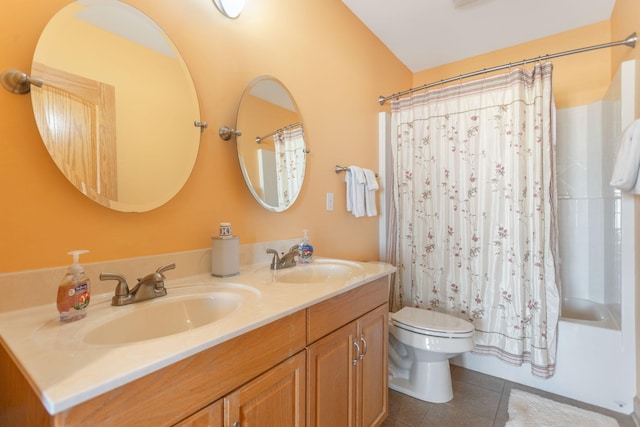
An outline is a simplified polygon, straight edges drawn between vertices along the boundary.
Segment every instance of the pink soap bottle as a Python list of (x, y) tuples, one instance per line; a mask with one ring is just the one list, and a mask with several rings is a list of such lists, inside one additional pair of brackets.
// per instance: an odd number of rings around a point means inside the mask
[(79, 263), (79, 255), (89, 252), (86, 250), (77, 250), (67, 253), (73, 256), (73, 263), (69, 267), (66, 274), (60, 283), (57, 294), (57, 308), (60, 314), (60, 322), (67, 323), (81, 319), (86, 316), (86, 310), (90, 300), (90, 280), (85, 276), (84, 269)]

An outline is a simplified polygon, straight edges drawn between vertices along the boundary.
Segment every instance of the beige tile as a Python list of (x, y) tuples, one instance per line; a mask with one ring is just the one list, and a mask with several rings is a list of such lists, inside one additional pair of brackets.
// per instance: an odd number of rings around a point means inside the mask
[(382, 423), (381, 427), (415, 427), (392, 418), (388, 418)]
[(501, 398), (496, 415), (494, 421), (494, 427), (504, 426), (508, 420), (508, 411), (509, 393), (502, 393)]
[(459, 367), (454, 367), (452, 374), (452, 379), (481, 387), (495, 392), (502, 393), (505, 384), (505, 380), (475, 371)]
[(454, 396), (452, 400), (445, 404), (454, 408), (463, 409), (480, 417), (493, 420), (496, 414), (501, 398), (501, 393), (493, 391), (471, 384), (460, 381), (453, 380), (453, 392)]
[(411, 426), (419, 426), (425, 415), (433, 404), (416, 399), (393, 390), (389, 390), (389, 417), (396, 421), (404, 423)]

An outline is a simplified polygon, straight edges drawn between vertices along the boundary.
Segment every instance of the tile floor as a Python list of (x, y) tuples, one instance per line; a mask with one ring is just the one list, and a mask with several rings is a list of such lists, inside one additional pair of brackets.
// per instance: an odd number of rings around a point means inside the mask
[(615, 418), (622, 427), (635, 427), (632, 417), (538, 390), (498, 378), (462, 368), (452, 366), (452, 376), (454, 397), (450, 402), (438, 404), (427, 403), (389, 389), (389, 416), (382, 427), (488, 427), (504, 426), (508, 418), (508, 401), (511, 388), (515, 388), (564, 403), (601, 413)]

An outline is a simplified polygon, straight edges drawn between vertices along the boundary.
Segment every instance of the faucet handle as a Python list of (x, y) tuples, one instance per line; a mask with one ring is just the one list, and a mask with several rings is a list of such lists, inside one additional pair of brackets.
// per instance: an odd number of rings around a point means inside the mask
[(129, 293), (129, 289), (126, 280), (122, 275), (113, 273), (104, 273), (104, 272), (99, 275), (100, 280), (104, 281), (107, 280), (117, 280), (118, 282), (115, 289), (115, 296), (127, 296)]
[(171, 270), (176, 268), (176, 267), (175, 263), (171, 263), (160, 267), (156, 270), (156, 273), (161, 274), (162, 274), (166, 271)]
[(271, 254), (278, 255), (278, 251), (274, 249), (268, 248), (266, 251), (266, 253)]
[(271, 269), (276, 269), (277, 265), (280, 261), (279, 255), (277, 250), (269, 248), (266, 251), (267, 254), (273, 254), (273, 257), (271, 265)]
[(289, 252), (291, 252), (299, 250), (300, 248), (298, 244), (297, 244), (293, 246), (289, 249)]

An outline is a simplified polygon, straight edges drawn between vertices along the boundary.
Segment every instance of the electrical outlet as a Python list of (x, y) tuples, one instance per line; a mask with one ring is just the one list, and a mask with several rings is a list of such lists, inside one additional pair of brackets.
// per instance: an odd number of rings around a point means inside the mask
[(334, 209), (334, 193), (328, 192), (326, 194), (326, 210), (329, 211), (333, 211)]

